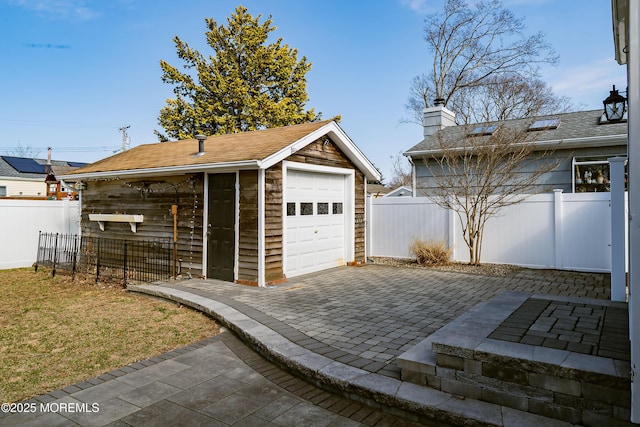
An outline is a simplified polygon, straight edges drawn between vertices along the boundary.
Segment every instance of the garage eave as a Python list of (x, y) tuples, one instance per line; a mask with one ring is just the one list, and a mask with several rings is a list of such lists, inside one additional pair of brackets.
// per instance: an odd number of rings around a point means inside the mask
[(365, 174), (367, 180), (372, 180), (377, 181), (381, 179), (381, 174), (359, 149), (340, 127), (333, 121), (310, 133), (281, 150), (273, 154), (262, 160), (261, 167), (266, 169), (284, 160), (301, 149), (326, 135), (349, 158), (361, 172)]
[(85, 173), (60, 176), (61, 179), (71, 180), (92, 179), (105, 179), (117, 177), (146, 176), (162, 176), (182, 174), (187, 173), (232, 171), (246, 169), (257, 169), (261, 167), (261, 162), (257, 160), (248, 160), (246, 161), (232, 162), (209, 164), (189, 165), (154, 168), (135, 169)]

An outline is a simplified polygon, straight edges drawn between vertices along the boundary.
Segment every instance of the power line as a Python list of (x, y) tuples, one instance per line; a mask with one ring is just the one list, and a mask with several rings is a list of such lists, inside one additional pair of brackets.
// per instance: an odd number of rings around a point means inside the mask
[[(119, 148), (116, 144), (111, 146), (106, 146), (90, 147), (86, 146), (76, 147), (61, 147), (53, 146), (53, 149), (57, 152), (95, 152), (100, 151), (111, 152)], [(0, 147), (0, 150), (5, 151), (12, 151), (17, 149), (24, 148), (23, 146), (15, 146), (11, 147)], [(48, 146), (47, 147), (43, 146), (28, 146), (35, 150), (42, 151), (46, 150)]]
[(62, 127), (85, 128), (111, 128), (116, 127), (112, 124), (102, 123), (62, 123), (58, 121), (56, 122), (37, 121), (29, 120), (14, 119), (0, 118), (0, 122), (12, 123), (26, 125), (41, 125), (53, 127)]

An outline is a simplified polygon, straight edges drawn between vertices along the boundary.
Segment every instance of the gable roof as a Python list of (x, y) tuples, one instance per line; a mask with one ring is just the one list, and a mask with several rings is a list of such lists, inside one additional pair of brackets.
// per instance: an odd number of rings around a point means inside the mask
[(368, 194), (371, 194), (376, 196), (376, 197), (384, 195), (390, 192), (392, 190), (391, 189), (381, 184), (372, 184), (368, 183), (366, 189)]
[[(464, 125), (447, 127), (430, 136), (425, 137), (425, 139), (405, 152), (405, 156), (421, 156), (436, 155), (441, 152), (439, 138), (442, 138), (442, 142), (451, 148), (463, 148), (469, 133), (478, 126), (503, 126), (525, 132), (531, 124), (538, 120), (550, 120), (556, 118), (560, 119), (557, 128), (533, 131), (530, 138), (535, 144), (545, 148), (555, 144), (562, 144), (562, 147), (571, 148), (608, 145), (625, 145), (627, 140), (627, 122), (600, 124), (600, 119), (603, 114), (602, 110), (585, 111), (557, 114), (527, 118), (483, 123), (465, 126)], [(489, 138), (489, 136), (479, 136), (473, 138)]]
[[(38, 181), (43, 180), (46, 174), (47, 159), (29, 158), (24, 157), (8, 156), (2, 155), (0, 158), (0, 177), (11, 179), (22, 179)], [(65, 161), (55, 160), (51, 160), (52, 170), (55, 174), (59, 174), (69, 172), (81, 166), (87, 165), (87, 163)], [(33, 168), (29, 168), (30, 172), (21, 171), (19, 165), (33, 165)]]
[(395, 197), (412, 196), (413, 192), (410, 186), (400, 186), (384, 195), (383, 197)]
[(210, 136), (204, 141), (204, 154), (198, 154), (198, 140), (192, 139), (141, 145), (76, 170), (64, 176), (65, 179), (93, 178), (128, 175), (153, 175), (209, 171), (224, 169), (265, 169), (283, 160), (298, 150), (324, 136), (328, 136), (369, 179), (380, 179), (378, 171), (335, 122), (329, 120), (241, 133)]

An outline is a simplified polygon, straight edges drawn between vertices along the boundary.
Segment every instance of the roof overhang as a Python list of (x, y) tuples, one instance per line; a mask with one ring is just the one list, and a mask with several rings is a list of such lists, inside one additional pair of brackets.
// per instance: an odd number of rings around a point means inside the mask
[[(541, 151), (553, 149), (564, 149), (585, 148), (618, 145), (627, 145), (627, 134), (620, 134), (618, 135), (566, 139), (540, 141), (536, 141), (534, 151)], [(440, 156), (444, 152), (440, 149), (433, 149), (431, 150), (420, 150), (403, 152), (403, 155), (414, 158), (424, 158)], [(452, 150), (463, 152), (468, 147), (457, 147)], [(531, 142), (524, 142), (523, 144), (531, 144)]]
[(61, 175), (60, 179), (71, 180), (94, 179), (106, 179), (118, 177), (151, 176), (162, 176), (204, 172), (221, 172), (254, 169), (266, 169), (280, 162), (315, 141), (326, 135), (369, 180), (376, 181), (381, 179), (380, 173), (339, 126), (332, 121), (299, 139), (281, 150), (261, 160), (246, 160), (234, 162), (188, 165), (156, 168), (121, 170)]
[(629, 14), (629, 0), (612, 0), (612, 17), (613, 35), (615, 50), (615, 58), (618, 63), (622, 65), (627, 63), (628, 30)]
[(94, 172), (83, 174), (64, 175), (59, 178), (67, 180), (100, 179), (106, 179), (118, 177), (155, 176), (160, 176), (177, 175), (189, 173), (212, 172), (221, 172), (252, 169), (259, 169), (262, 163), (254, 159), (247, 161), (222, 163), (176, 166), (158, 168), (136, 169), (114, 171)]
[(15, 181), (32, 182), (44, 183), (44, 178), (42, 177), (20, 177), (4, 176), (0, 176), (0, 181)]

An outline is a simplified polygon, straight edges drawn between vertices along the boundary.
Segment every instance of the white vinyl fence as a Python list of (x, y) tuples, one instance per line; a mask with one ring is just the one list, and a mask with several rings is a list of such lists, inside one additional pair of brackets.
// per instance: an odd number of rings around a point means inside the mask
[[(512, 264), (536, 268), (549, 268), (582, 271), (611, 272), (611, 226), (610, 193), (563, 193), (558, 191), (551, 194), (532, 195), (521, 203), (503, 209), (499, 215), (488, 220), (485, 230), (481, 259), (483, 263)], [(457, 215), (452, 211), (442, 209), (424, 197), (393, 197), (387, 198), (368, 199), (367, 252), (369, 256), (408, 258), (415, 258), (408, 248), (413, 239), (430, 240), (443, 240), (453, 248), (452, 261), (468, 262), (469, 256)]]
[(66, 200), (59, 201), (51, 200), (0, 200), (0, 269), (14, 268), (31, 266), (36, 260), (37, 255), (39, 231), (52, 233), (71, 234), (78, 234), (80, 221), (79, 210), (79, 202)]

